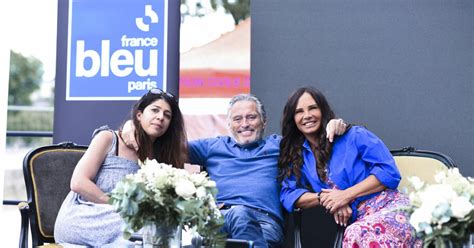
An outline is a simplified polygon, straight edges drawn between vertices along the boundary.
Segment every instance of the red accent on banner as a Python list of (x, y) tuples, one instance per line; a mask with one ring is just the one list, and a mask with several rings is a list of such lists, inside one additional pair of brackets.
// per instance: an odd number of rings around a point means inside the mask
[(224, 98), (231, 97), (236, 94), (245, 93), (250, 93), (250, 72), (247, 70), (225, 70), (199, 69), (194, 69), (190, 70), (180, 70), (180, 97), (190, 98), (195, 97), (218, 98)]

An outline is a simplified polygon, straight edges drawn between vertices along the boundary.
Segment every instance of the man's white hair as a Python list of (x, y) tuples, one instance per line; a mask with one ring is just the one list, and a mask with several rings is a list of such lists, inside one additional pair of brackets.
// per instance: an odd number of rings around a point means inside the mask
[(263, 123), (266, 123), (267, 118), (266, 113), (266, 112), (263, 105), (259, 99), (255, 96), (251, 94), (238, 94), (233, 97), (229, 102), (227, 112), (227, 119), (228, 123), (230, 123), (231, 115), (231, 111), (230, 111), (234, 104), (240, 101), (253, 101), (256, 105), (258, 114), (259, 114), (261, 119)]

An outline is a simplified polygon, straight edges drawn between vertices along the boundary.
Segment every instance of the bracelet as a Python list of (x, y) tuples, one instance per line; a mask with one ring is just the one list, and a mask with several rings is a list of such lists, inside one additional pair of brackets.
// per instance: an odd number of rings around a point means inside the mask
[(321, 197), (320, 199), (322, 191), (321, 191), (317, 193), (317, 197), (318, 203), (317, 203), (320, 207), (321, 205)]
[(320, 199), (320, 194), (321, 196), (322, 191), (321, 191), (317, 193), (317, 198)]

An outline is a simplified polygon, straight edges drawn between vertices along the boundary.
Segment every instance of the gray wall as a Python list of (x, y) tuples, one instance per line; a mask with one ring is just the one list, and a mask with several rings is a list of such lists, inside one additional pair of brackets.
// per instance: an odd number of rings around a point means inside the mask
[(407, 146), (442, 152), (452, 157), (464, 175), (474, 176), (473, 73), (473, 29), (473, 0), (467, 0), (325, 0), (256, 0), (251, 3), (252, 24), (251, 91), (263, 100), (270, 117), (267, 133), (280, 132), (280, 122), (283, 106), (289, 94), (299, 86), (312, 85), (323, 91), (337, 114), (352, 123), (362, 124), (382, 138), (391, 150)]

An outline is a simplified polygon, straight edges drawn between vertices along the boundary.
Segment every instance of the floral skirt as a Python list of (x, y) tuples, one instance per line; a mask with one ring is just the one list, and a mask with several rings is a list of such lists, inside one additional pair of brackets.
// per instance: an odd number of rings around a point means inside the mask
[(401, 247), (405, 248), (418, 247), (422, 247), (422, 240), (417, 238), (413, 229), (409, 222), (409, 216), (405, 213), (393, 210), (409, 204), (408, 197), (397, 190), (387, 189), (382, 192), (377, 196), (362, 202), (358, 205), (357, 212), (358, 210), (356, 221), (347, 227), (344, 235), (343, 248), (356, 248)]

